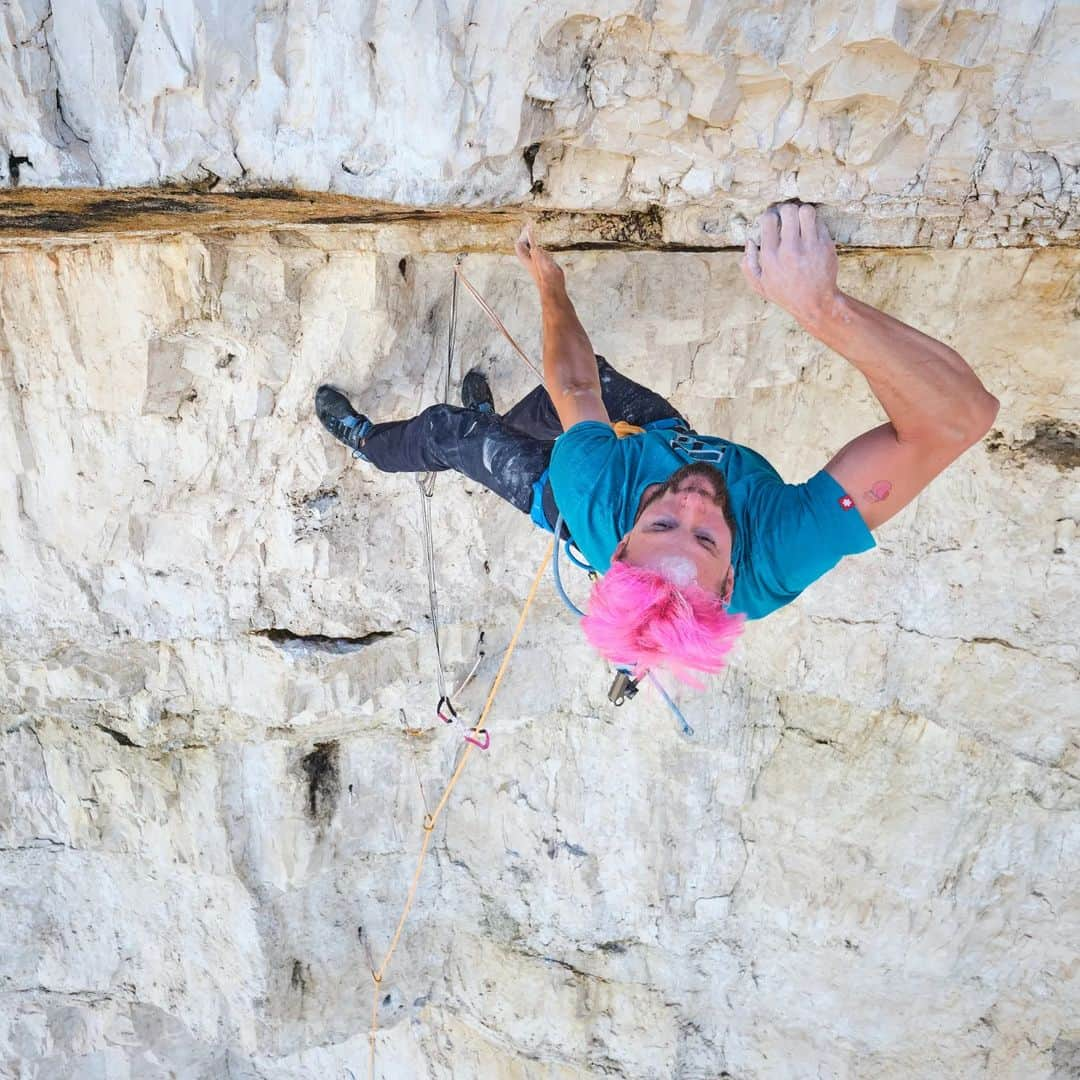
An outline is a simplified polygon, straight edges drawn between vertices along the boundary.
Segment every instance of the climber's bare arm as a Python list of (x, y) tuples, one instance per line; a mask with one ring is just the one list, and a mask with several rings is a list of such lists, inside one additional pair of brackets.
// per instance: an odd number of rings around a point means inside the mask
[(812, 335), (845, 357), (864, 375), (890, 420), (851, 441), (824, 467), (851, 496), (869, 528), (879, 527), (915, 498), (936, 476), (987, 433), (997, 414), (998, 403), (959, 354), (941, 342), (841, 292), (837, 286), (837, 253), (827, 230), (810, 205), (782, 204), (761, 215), (761, 247), (748, 240), (742, 269), (753, 290), (787, 310)]
[(530, 229), (526, 226), (516, 244), (516, 253), (535, 281), (540, 294), (542, 315), (543, 361), (545, 384), (564, 430), (583, 420), (610, 421), (603, 403), (596, 361), (592, 346), (566, 291), (563, 271), (546, 252), (533, 242)]

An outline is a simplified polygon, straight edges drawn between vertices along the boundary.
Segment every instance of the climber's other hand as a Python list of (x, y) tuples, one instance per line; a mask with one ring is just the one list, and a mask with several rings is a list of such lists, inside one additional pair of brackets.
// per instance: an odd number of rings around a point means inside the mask
[(526, 224), (522, 230), (515, 245), (515, 251), (521, 263), (529, 272), (540, 291), (552, 288), (562, 288), (565, 282), (563, 270), (551, 257), (548, 253), (538, 246), (533, 239), (531, 224)]
[(747, 240), (741, 267), (749, 286), (761, 296), (776, 303), (805, 325), (812, 323), (831, 308), (839, 294), (837, 283), (838, 262), (834, 243), (825, 224), (819, 219), (812, 205), (792, 202), (772, 206), (759, 217), (760, 247), (751, 239)]

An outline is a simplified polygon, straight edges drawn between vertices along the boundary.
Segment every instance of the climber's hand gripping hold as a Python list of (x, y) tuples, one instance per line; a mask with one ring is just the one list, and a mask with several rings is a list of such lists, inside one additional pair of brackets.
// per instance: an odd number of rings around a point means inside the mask
[(834, 244), (825, 224), (817, 218), (815, 208), (808, 204), (783, 203), (760, 216), (761, 248), (748, 238), (742, 265), (743, 273), (753, 290), (790, 313), (802, 324), (819, 317), (835, 305), (838, 293), (837, 282), (838, 261)]
[(541, 301), (544, 382), (564, 431), (584, 420), (611, 422), (603, 402), (600, 381), (593, 347), (566, 292), (564, 273), (547, 252), (540, 248), (532, 239), (531, 226), (526, 224), (516, 243), (515, 252), (536, 283)]
[(515, 244), (515, 251), (519, 260), (528, 271), (539, 289), (552, 288), (556, 289), (565, 287), (565, 278), (564, 271), (552, 258), (548, 252), (541, 248), (534, 242), (530, 224), (525, 224)]
[(848, 295), (837, 287), (837, 256), (829, 232), (811, 205), (787, 203), (769, 208), (759, 219), (761, 247), (748, 238), (741, 270), (753, 290), (792, 314), (807, 332), (846, 358), (863, 374), (890, 421), (866, 432), (843, 447), (824, 468), (839, 483), (870, 529), (878, 528), (914, 499), (935, 477), (986, 434), (997, 415), (998, 403), (959, 354), (945, 344)]

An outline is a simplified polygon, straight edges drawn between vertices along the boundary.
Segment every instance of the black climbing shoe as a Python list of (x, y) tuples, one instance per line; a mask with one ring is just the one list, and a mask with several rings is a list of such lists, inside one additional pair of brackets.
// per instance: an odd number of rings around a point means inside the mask
[(475, 368), (466, 373), (461, 384), (461, 399), (464, 407), (494, 413), (494, 399), (486, 377), (480, 370)]
[(372, 425), (368, 418), (354, 410), (346, 396), (332, 386), (324, 384), (318, 387), (315, 397), (315, 410), (319, 419), (328, 432), (351, 449), (356, 457), (363, 457), (360, 449), (363, 440), (371, 429)]

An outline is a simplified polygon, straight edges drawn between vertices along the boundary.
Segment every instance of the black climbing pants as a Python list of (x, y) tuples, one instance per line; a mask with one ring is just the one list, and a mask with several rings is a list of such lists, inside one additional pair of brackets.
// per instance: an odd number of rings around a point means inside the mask
[[(453, 469), (479, 482), (525, 513), (531, 512), (533, 486), (547, 468), (554, 441), (563, 431), (547, 390), (539, 385), (502, 416), (481, 409), (435, 404), (411, 419), (373, 424), (359, 454), (383, 472), (421, 472)], [(641, 426), (655, 421), (674, 418), (686, 422), (664, 398), (617, 372), (602, 356), (596, 356), (603, 401), (610, 418)], [(550, 491), (545, 491), (544, 506), (552, 528), (555, 522)]]

